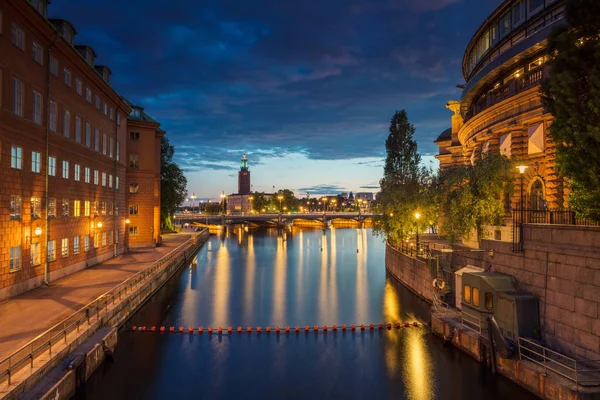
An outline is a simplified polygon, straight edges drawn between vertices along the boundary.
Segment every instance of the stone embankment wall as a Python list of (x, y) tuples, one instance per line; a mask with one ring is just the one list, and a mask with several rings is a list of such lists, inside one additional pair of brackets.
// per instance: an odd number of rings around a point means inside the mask
[(386, 269), (407, 287), (415, 292), (422, 297), (429, 301), (433, 301), (432, 279), (429, 268), (426, 263), (416, 258), (408, 256), (396, 249), (388, 243), (386, 243), (386, 255), (385, 259)]

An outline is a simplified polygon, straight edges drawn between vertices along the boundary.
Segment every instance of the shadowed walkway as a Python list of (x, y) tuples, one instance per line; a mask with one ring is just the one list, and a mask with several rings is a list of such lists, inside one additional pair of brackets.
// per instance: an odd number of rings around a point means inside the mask
[(170, 234), (163, 236), (163, 245), (156, 248), (134, 250), (130, 252), (70, 275), (51, 283), (49, 287), (43, 286), (24, 293), (0, 303), (0, 361), (34, 338), (85, 305), (168, 253), (191, 237), (187, 234)]

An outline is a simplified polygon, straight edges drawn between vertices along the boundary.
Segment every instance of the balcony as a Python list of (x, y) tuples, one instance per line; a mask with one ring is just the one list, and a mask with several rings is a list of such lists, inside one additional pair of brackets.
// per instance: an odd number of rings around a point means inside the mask
[(490, 91), (473, 104), (471, 106), (465, 117), (465, 122), (469, 120), (473, 117), (491, 107), (509, 98), (527, 90), (533, 87), (538, 86), (549, 76), (549, 67), (547, 64), (543, 66), (528, 72), (517, 78), (512, 79), (504, 84)]

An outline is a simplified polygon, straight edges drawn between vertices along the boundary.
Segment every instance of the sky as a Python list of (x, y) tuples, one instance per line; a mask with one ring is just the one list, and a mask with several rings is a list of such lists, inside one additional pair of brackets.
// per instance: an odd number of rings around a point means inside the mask
[(188, 180), (188, 191), (200, 199), (218, 199), (220, 192), (233, 193), (237, 191), (237, 173), (242, 154), (247, 152), (254, 191), (293, 190), (299, 197), (350, 192), (377, 192), (382, 174), (389, 123), (395, 111), (405, 109), (416, 130), (416, 139), (425, 164), (437, 167), (435, 138), (450, 125), (451, 112), (445, 108), (447, 101), (461, 98), (456, 85), (464, 82), (461, 71), (462, 57), (466, 47), (475, 32), (502, 0), (159, 0), (53, 0), (48, 9), (48, 17), (68, 19), (77, 29), (76, 43), (92, 46), (98, 55), (96, 62), (112, 69), (111, 85), (120, 93), (160, 122), (175, 150), (175, 160), (184, 171)]

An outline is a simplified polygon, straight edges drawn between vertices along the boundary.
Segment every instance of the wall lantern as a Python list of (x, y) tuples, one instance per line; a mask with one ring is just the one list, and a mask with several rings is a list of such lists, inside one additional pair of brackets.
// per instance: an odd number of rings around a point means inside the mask
[(34, 230), (34, 235), (37, 237), (41, 236), (42, 232), (42, 228), (38, 226)]

